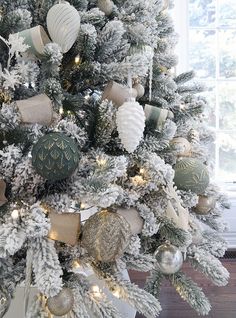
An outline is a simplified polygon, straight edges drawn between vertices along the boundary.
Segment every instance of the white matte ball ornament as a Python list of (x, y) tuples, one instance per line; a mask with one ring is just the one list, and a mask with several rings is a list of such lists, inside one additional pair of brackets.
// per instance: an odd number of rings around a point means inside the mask
[(63, 316), (70, 312), (72, 310), (74, 302), (74, 297), (72, 291), (68, 288), (63, 288), (58, 295), (48, 298), (47, 303), (48, 308), (51, 314), (55, 315), (56, 316)]
[(78, 36), (80, 28), (80, 16), (78, 11), (72, 6), (67, 2), (63, 2), (53, 6), (48, 12), (47, 17), (47, 26), (50, 36), (54, 42), (60, 45), (63, 53), (65, 53), (69, 51), (75, 42)]
[(139, 214), (137, 210), (133, 208), (127, 209), (119, 208), (117, 211), (118, 214), (124, 217), (129, 224), (130, 224), (131, 232), (134, 235), (140, 234), (142, 232), (144, 221)]
[(116, 119), (117, 129), (122, 143), (127, 152), (132, 153), (136, 150), (142, 138), (145, 127), (145, 116), (144, 111), (142, 107), (139, 103), (134, 100), (129, 101), (120, 106), (117, 112)]
[(167, 242), (159, 246), (154, 255), (157, 261), (158, 268), (162, 273), (170, 275), (175, 273), (179, 271), (181, 269), (183, 262), (183, 256), (181, 252), (177, 247), (172, 245), (168, 242)]

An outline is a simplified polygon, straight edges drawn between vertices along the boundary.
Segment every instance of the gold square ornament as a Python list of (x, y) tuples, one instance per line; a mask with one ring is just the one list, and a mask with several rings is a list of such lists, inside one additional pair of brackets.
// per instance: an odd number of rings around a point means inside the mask
[(50, 212), (49, 214), (49, 218), (51, 223), (51, 228), (49, 232), (48, 236), (50, 239), (58, 241), (74, 246), (78, 243), (81, 227), (81, 223), (80, 214), (78, 213), (65, 213), (59, 214), (54, 212)]

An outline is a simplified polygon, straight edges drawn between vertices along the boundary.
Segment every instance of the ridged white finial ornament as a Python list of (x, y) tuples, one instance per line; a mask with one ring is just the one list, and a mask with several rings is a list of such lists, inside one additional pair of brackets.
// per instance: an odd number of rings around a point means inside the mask
[(145, 114), (143, 109), (141, 105), (133, 99), (126, 102), (121, 106), (119, 108), (117, 112), (116, 119), (117, 129), (122, 143), (127, 152), (132, 153), (136, 150), (142, 138), (145, 127)]
[(78, 11), (71, 5), (65, 1), (61, 1), (60, 3), (55, 5), (48, 11), (47, 18), (47, 25), (48, 31), (52, 40), (56, 43), (61, 46), (62, 52), (65, 53), (69, 51), (75, 42), (78, 36), (80, 28), (80, 16)]

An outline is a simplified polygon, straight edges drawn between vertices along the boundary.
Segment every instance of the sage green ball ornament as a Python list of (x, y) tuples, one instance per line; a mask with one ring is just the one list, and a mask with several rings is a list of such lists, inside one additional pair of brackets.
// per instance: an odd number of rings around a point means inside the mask
[(75, 141), (71, 138), (62, 133), (57, 132), (53, 132), (45, 135), (39, 139), (32, 149), (32, 164), (38, 174), (47, 179), (51, 181), (55, 181), (64, 179), (70, 177), (78, 166), (79, 158), (79, 154), (77, 145)]
[(179, 190), (183, 190), (187, 191), (190, 190), (195, 193), (198, 194), (202, 194), (206, 189), (209, 184), (209, 174), (207, 168), (202, 162), (197, 159), (193, 158), (183, 158), (178, 161), (177, 162), (175, 166), (175, 175), (174, 180), (175, 184)]

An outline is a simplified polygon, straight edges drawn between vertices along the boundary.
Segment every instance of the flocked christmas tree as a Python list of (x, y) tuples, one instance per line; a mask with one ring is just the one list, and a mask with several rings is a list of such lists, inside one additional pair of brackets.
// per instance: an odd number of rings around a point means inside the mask
[[(211, 306), (200, 287), (181, 270), (183, 262), (187, 262), (204, 274), (217, 286), (226, 286), (229, 275), (218, 259), (225, 253), (226, 245), (219, 233), (226, 229), (220, 217), (222, 210), (228, 207), (225, 199), (209, 179), (212, 167), (208, 150), (212, 137), (202, 119), (206, 101), (198, 94), (203, 88), (193, 81), (194, 73), (190, 72), (176, 76), (173, 71), (178, 59), (173, 53), (177, 38), (167, 9), (168, 1), (158, 0), (75, 0), (56, 3), (52, 0), (1, 0), (0, 5), (0, 108), (0, 207), (0, 317), (4, 316), (10, 305), (16, 286), (23, 284), (25, 288), (25, 309), (27, 318), (69, 315), (71, 317), (122, 317), (114, 302), (109, 302), (102, 289), (92, 283), (90, 277), (95, 275), (117, 297), (125, 301), (147, 317), (156, 317), (161, 310), (158, 295), (163, 279), (169, 280), (183, 299), (201, 315), (209, 314)], [(126, 268), (151, 273), (144, 291), (124, 278), (122, 273)], [(33, 304), (28, 304), (29, 286), (36, 286), (40, 293)]]

